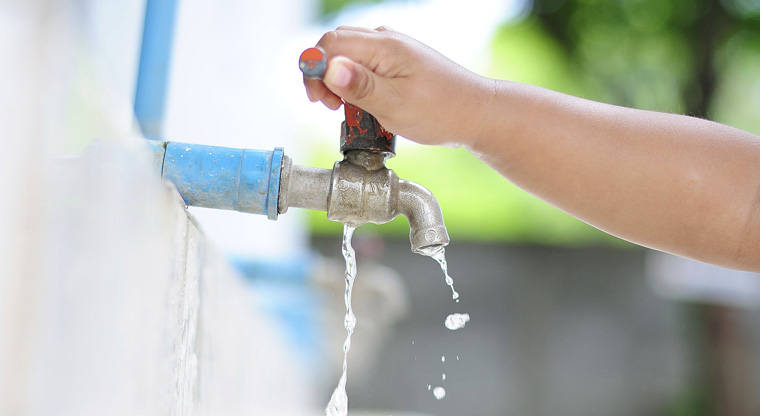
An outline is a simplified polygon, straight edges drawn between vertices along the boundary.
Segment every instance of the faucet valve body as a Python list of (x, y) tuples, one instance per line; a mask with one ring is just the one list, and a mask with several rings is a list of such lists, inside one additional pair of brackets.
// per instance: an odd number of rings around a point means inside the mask
[(399, 180), (395, 172), (385, 167), (383, 163), (384, 156), (363, 151), (352, 151), (347, 158), (334, 164), (331, 187), (327, 209), (327, 216), (329, 220), (341, 222), (356, 226), (369, 222), (377, 224), (382, 224), (390, 221), (398, 215), (396, 208), (398, 200), (398, 186)]
[(382, 224), (389, 222), (399, 215), (407, 217), (410, 228), (410, 239), (412, 251), (416, 253), (427, 253), (448, 245), (449, 239), (438, 202), (428, 190), (419, 184), (401, 179), (384, 164), (387, 155), (364, 150), (348, 151), (344, 160), (335, 163), (332, 170), (293, 165), (286, 156), (283, 165), (282, 183), (280, 189), (280, 213), (284, 213), (289, 207), (325, 210), (329, 220), (357, 226), (367, 223)]

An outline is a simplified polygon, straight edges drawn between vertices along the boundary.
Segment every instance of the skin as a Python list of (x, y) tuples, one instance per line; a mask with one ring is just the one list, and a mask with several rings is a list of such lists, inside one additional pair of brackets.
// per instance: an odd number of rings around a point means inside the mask
[(373, 29), (343, 27), (325, 34), (317, 45), (327, 51), (328, 67), (323, 80), (304, 79), (308, 97), (336, 111), (344, 101), (359, 106), (374, 115), (386, 129), (422, 144), (464, 147), (516, 185), (601, 230), (640, 245), (726, 267), (760, 272), (760, 137), (737, 129), (694, 117), (638, 110), (595, 102), (520, 83), (485, 78), (468, 71), (422, 43), (386, 27)]

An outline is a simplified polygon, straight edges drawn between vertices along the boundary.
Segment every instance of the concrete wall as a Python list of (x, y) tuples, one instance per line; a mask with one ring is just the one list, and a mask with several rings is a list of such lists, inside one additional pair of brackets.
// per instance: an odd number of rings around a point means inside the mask
[(158, 180), (140, 140), (112, 141), (95, 144), (82, 157), (45, 159), (41, 184), (20, 207), (35, 215), (15, 217), (17, 233), (2, 232), (0, 240), (17, 248), (4, 254), (0, 277), (2, 299), (0, 312), (0, 414), (27, 415), (180, 415), (297, 414), (314, 407), (311, 381), (276, 325), (276, 319), (266, 313), (252, 286), (230, 269), (225, 258), (209, 244), (173, 187)]

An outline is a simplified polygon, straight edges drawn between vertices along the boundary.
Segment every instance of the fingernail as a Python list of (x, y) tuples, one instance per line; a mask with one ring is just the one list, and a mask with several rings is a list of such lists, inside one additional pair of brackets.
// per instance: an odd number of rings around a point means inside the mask
[(352, 72), (350, 68), (345, 64), (339, 61), (337, 62), (333, 61), (332, 67), (329, 67), (325, 78), (325, 82), (330, 85), (340, 88), (345, 88), (350, 84), (352, 76)]

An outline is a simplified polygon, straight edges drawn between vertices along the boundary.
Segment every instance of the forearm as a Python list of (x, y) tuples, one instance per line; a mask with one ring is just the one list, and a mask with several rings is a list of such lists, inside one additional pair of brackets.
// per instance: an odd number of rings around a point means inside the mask
[(690, 117), (630, 109), (593, 102), (522, 84), (499, 81), (485, 114), (487, 129), (468, 145), (471, 151), (517, 185), (584, 221), (612, 234), (643, 245), (726, 266), (760, 270), (759, 238), (758, 197), (760, 190), (760, 137), (715, 123)]

